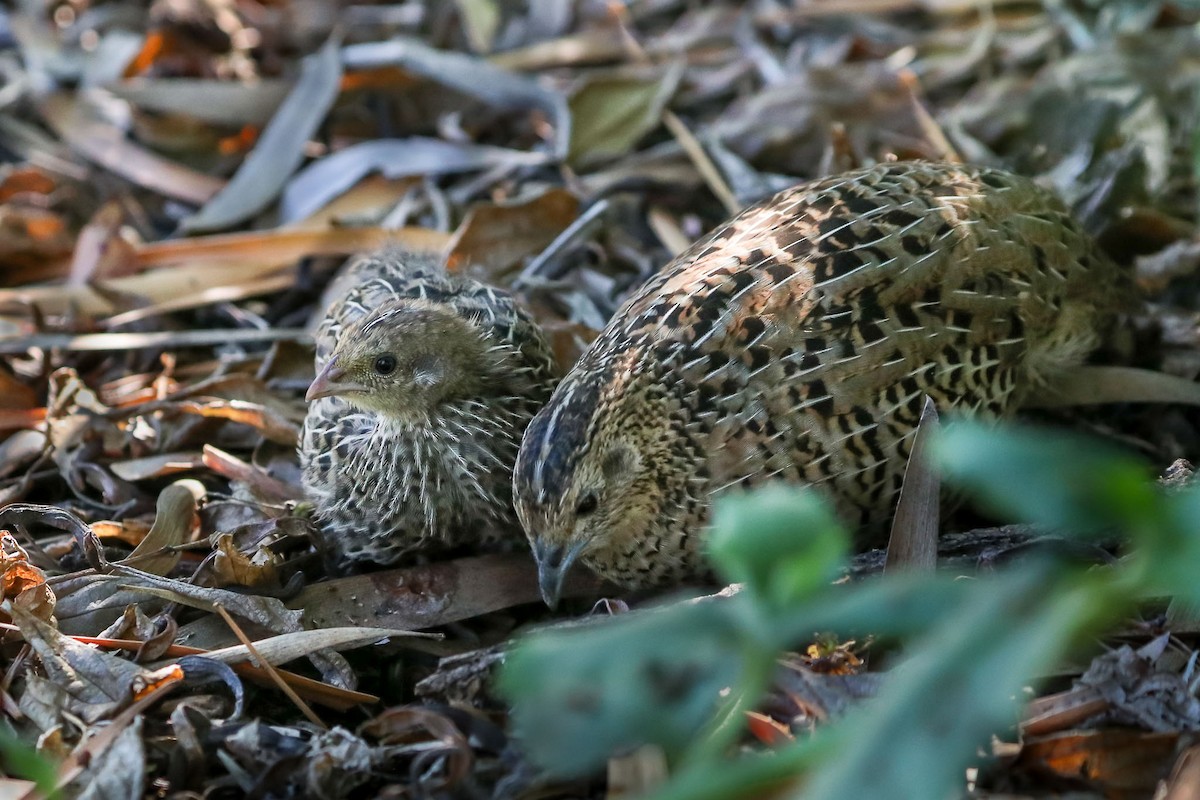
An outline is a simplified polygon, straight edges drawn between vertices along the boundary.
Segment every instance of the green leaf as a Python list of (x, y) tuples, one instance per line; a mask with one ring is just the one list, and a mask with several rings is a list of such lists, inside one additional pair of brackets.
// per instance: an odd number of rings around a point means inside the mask
[(990, 511), (1065, 533), (1094, 533), (1121, 527), (1142, 527), (1150, 520), (1162, 519), (1160, 494), (1149, 479), (1151, 473), (1143, 461), (1107, 443), (1077, 435), (1027, 426), (994, 427), (979, 422), (959, 420), (947, 424), (933, 443), (933, 458), (940, 464), (948, 482), (965, 488)]
[(1195, 579), (1200, 566), (1200, 483), (1194, 483), (1185, 489), (1164, 493), (1163, 503), (1165, 523), (1148, 527), (1138, 539), (1134, 562), (1130, 565), (1130, 569), (1138, 568), (1137, 577), (1145, 594), (1175, 596), (1180, 603), (1193, 608), (1200, 608), (1200, 583)]
[(722, 704), (722, 690), (738, 684), (743, 668), (739, 642), (728, 620), (727, 605), (710, 601), (682, 604), (597, 622), (574, 630), (548, 631), (526, 638), (508, 657), (499, 677), (499, 689), (513, 704), (513, 725), (533, 760), (553, 775), (580, 776), (602, 766), (611, 755), (648, 743), (660, 744), (669, 755), (678, 755), (713, 717)]
[(501, 20), (501, 11), (496, 0), (456, 0), (462, 23), (473, 51), (477, 53), (486, 53), (491, 52)]
[(713, 527), (708, 539), (708, 551), (717, 569), (730, 581), (744, 583), (748, 590), (774, 608), (779, 608), (815, 593), (837, 578), (848, 560), (848, 538), (824, 500), (812, 490), (774, 484), (752, 493), (725, 494), (715, 505)]
[(0, 730), (0, 775), (33, 781), (42, 797), (53, 798), (59, 796), (55, 789), (58, 779), (56, 765), (40, 754), (31, 746), (20, 739), (6, 723)]
[(663, 111), (674, 92), (683, 73), (682, 64), (676, 63), (662, 71), (647, 75), (633, 75), (623, 72), (593, 77), (570, 98), (569, 105), (574, 120), (567, 159), (573, 167), (625, 155), (646, 134), (660, 124)]
[(818, 736), (835, 735), (844, 746), (806, 778), (802, 796), (807, 800), (877, 797), (919, 800), (957, 796), (962, 790), (964, 771), (991, 735), (1014, 724), (1021, 692), (1028, 679), (1053, 665), (1081, 637), (1124, 606), (1104, 601), (1096, 580), (1062, 581), (1050, 565), (1025, 563), (1020, 571), (980, 583), (939, 627), (914, 646), (911, 657), (894, 670), (882, 694)]

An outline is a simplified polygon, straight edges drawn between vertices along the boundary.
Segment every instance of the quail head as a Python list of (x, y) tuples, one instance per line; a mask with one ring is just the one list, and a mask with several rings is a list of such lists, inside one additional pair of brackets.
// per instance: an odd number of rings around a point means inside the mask
[(1010, 414), (1047, 378), (1086, 359), (1130, 293), (1129, 278), (1102, 254), (1053, 195), (1024, 178), (993, 169), (930, 163), (892, 163), (803, 184), (753, 206), (687, 250), (628, 299), (528, 427), (515, 468), (515, 504), (539, 564), (542, 595), (553, 606), (567, 572), (579, 561), (604, 577), (629, 587), (651, 586), (704, 577), (703, 542), (712, 496), (774, 479), (815, 486), (832, 501), (844, 520), (867, 535), (881, 530), (894, 509), (924, 399), (928, 395), (939, 408), (996, 417)]
[(311, 403), (300, 448), (304, 486), (315, 506), (321, 547), (336, 572), (367, 564), (391, 564), (411, 553), (520, 534), (511, 499), (511, 475), (520, 436), (535, 411), (548, 397), (554, 381), (553, 360), (539, 328), (507, 293), (469, 279), (448, 275), (416, 255), (394, 252), (361, 258), (341, 281), (350, 289), (331, 305), (317, 332), (317, 375), (305, 397)]

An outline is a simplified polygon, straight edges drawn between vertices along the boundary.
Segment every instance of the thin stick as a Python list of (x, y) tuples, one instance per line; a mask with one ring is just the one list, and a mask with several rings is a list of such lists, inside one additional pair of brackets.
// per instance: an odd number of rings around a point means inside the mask
[[(733, 215), (741, 211), (742, 207), (699, 141), (681, 119), (668, 108), (664, 108), (662, 116), (664, 124), (676, 139), (695, 166), (715, 196), (722, 202), (729, 214)], [(622, 37), (622, 41), (631, 59), (641, 64), (649, 65), (653, 63), (650, 57), (627, 26), (627, 10), (623, 4), (609, 2), (609, 11), (616, 21)]]
[(327, 730), (327, 726), (279, 674), (271, 664), (259, 654), (251, 641), (229, 613), (219, 604), (214, 604), (214, 609), (222, 618), (248, 651), (259, 667), (265, 671), (280, 690), (295, 704), (308, 720), (322, 729)]

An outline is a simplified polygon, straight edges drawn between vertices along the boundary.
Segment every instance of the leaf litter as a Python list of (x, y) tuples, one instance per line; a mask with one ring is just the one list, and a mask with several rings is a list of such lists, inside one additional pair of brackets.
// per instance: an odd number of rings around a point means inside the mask
[[(0, 216), (0, 518), (4, 734), (32, 744), (71, 794), (133, 797), (194, 791), (337, 797), (364, 792), (421, 796), (602, 796), (604, 782), (546, 783), (506, 733), (506, 708), (489, 690), (490, 675), (520, 626), (541, 619), (533, 565), (521, 547), (344, 578), (327, 577), (314, 551), (293, 448), (312, 366), (307, 333), (345, 256), (391, 244), (437, 254), (448, 266), (515, 289), (547, 330), (562, 366), (571, 364), (631, 288), (734, 209), (798, 181), (879, 159), (956, 157), (1018, 169), (1058, 191), (1115, 256), (1136, 263), (1150, 305), (1137, 326), (1139, 357), (1193, 379), (1199, 372), (1197, 246), (1198, 9), (1186, 1), (1032, 3), (898, 0), (685, 4), (410, 2), (395, 6), (184, 3), (88, 3), (24, 3), (0, 13)], [(1152, 623), (1075, 674), (1076, 686), (1031, 702), (1022, 744), (1009, 745), (992, 787), (1087, 786), (1108, 796), (1137, 796), (1164, 778), (1163, 796), (1177, 797), (1198, 763), (1185, 735), (1196, 728), (1194, 638), (1183, 613), (1168, 639)], [(767, 702), (748, 716), (745, 738), (767, 748), (845, 712), (887, 680), (848, 643), (785, 660)], [(1120, 433), (1163, 464), (1200, 453), (1196, 417), (1173, 409), (1092, 413), (1076, 424)], [(1016, 529), (969, 531), (940, 541), (941, 562), (984, 571), (1028, 540)], [(657, 786), (666, 762), (652, 749), (613, 761), (611, 789)], [(580, 579), (570, 593), (595, 597), (602, 589)], [(864, 554), (861, 570), (879, 571), (883, 554)], [(20, 774), (47, 783), (35, 763)]]

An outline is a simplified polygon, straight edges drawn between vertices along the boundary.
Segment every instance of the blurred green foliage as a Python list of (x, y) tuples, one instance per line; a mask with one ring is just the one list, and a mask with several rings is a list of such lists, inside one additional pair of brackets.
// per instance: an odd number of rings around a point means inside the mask
[[(1101, 632), (1148, 595), (1171, 595), (1200, 603), (1200, 489), (1166, 490), (1156, 484), (1146, 464), (1122, 451), (1090, 439), (1033, 428), (950, 422), (932, 447), (946, 480), (995, 512), (1065, 536), (1123, 536), (1127, 553), (1113, 566), (1087, 568), (1044, 554), (1032, 555), (988, 576), (964, 582), (945, 575), (890, 575), (853, 583), (833, 583), (849, 562), (848, 538), (815, 493), (778, 486), (722, 499), (715, 510), (709, 553), (723, 576), (744, 585), (733, 597), (680, 602), (563, 632), (548, 631), (529, 636), (514, 650), (501, 676), (501, 690), (512, 700), (515, 726), (534, 760), (552, 774), (570, 776), (597, 771), (608, 758), (649, 742), (662, 747), (673, 765), (671, 781), (656, 795), (663, 798), (723, 798), (752, 795), (766, 787), (783, 785), (791, 796), (810, 798), (858, 797), (933, 798), (954, 796), (989, 737), (1015, 725), (1023, 688), (1088, 637)], [(871, 634), (902, 642), (904, 659), (892, 670), (880, 695), (810, 737), (766, 754), (749, 753), (735, 746), (744, 732), (743, 716), (766, 692), (780, 653), (810, 640), (821, 631), (847, 638)]]
[(24, 741), (6, 724), (0, 727), (0, 775), (10, 778), (32, 781), (35, 785), (37, 796), (44, 798), (53, 798), (58, 797), (55, 787), (57, 783), (57, 772), (56, 765), (38, 753), (34, 747)]

